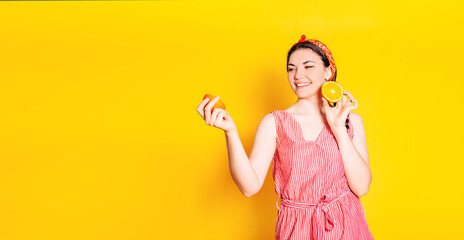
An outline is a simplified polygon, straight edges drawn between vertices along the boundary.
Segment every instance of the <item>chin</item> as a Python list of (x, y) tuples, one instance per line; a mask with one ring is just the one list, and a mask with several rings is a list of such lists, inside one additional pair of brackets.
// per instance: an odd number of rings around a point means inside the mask
[(318, 94), (313, 92), (303, 93), (302, 92), (298, 93), (295, 92), (295, 95), (299, 98), (305, 99), (309, 99), (313, 97), (317, 97), (318, 95)]

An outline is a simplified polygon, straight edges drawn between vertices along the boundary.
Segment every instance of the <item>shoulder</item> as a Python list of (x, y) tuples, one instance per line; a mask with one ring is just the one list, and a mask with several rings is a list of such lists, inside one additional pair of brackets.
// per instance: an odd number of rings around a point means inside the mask
[(274, 112), (267, 113), (262, 119), (260, 123), (260, 125), (266, 125), (268, 127), (274, 127), (275, 129), (275, 117), (274, 115), (278, 112), (276, 111), (272, 111)]
[(357, 113), (353, 112), (350, 112), (349, 115), (350, 121), (355, 124), (362, 124), (363, 121), (361, 116)]
[(350, 115), (350, 121), (352, 126), (353, 138), (353, 143), (358, 151), (366, 162), (369, 164), (369, 157), (367, 149), (366, 136), (363, 121), (360, 115), (356, 113), (350, 112), (349, 117)]
[(353, 131), (357, 133), (357, 135), (361, 134), (364, 135), (364, 125), (362, 117), (359, 114), (352, 112), (349, 113), (349, 117), (352, 127), (353, 127)]
[(265, 115), (260, 122), (257, 130), (260, 135), (272, 136), (274, 139), (277, 135), (276, 125), (275, 121), (274, 114), (275, 113), (271, 112)]
[(281, 116), (283, 114), (284, 110), (275, 110), (273, 111), (268, 113), (263, 117), (263, 121), (265, 119), (268, 121), (272, 120), (275, 121), (280, 118), (278, 117)]

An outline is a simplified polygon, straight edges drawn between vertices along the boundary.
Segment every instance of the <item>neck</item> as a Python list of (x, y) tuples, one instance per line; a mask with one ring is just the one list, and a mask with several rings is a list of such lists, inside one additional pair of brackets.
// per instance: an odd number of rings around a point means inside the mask
[(307, 116), (322, 116), (323, 112), (322, 104), (322, 100), (317, 96), (315, 96), (310, 99), (302, 98), (298, 98), (297, 102), (295, 104), (295, 110), (300, 114)]

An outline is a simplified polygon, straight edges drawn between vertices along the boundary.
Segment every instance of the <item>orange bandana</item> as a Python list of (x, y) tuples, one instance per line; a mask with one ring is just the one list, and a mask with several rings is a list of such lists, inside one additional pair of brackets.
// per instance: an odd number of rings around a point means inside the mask
[(335, 68), (336, 68), (334, 60), (330, 50), (329, 49), (326, 45), (321, 42), (317, 40), (311, 39), (306, 39), (306, 35), (302, 35), (299, 41), (292, 46), (292, 47), (298, 43), (307, 41), (311, 42), (320, 48), (321, 48), (327, 57), (330, 64), (330, 68), (332, 75), (330, 79), (327, 81), (331, 81), (335, 75)]

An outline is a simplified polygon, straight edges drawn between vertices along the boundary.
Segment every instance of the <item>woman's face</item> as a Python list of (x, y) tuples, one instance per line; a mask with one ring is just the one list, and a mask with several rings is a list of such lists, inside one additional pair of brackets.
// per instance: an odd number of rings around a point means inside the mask
[(324, 82), (331, 77), (331, 72), (329, 67), (325, 67), (323, 62), (320, 56), (312, 50), (303, 48), (295, 51), (290, 55), (288, 66), (288, 79), (292, 89), (299, 98), (305, 98), (317, 95), (319, 92), (321, 87)]

